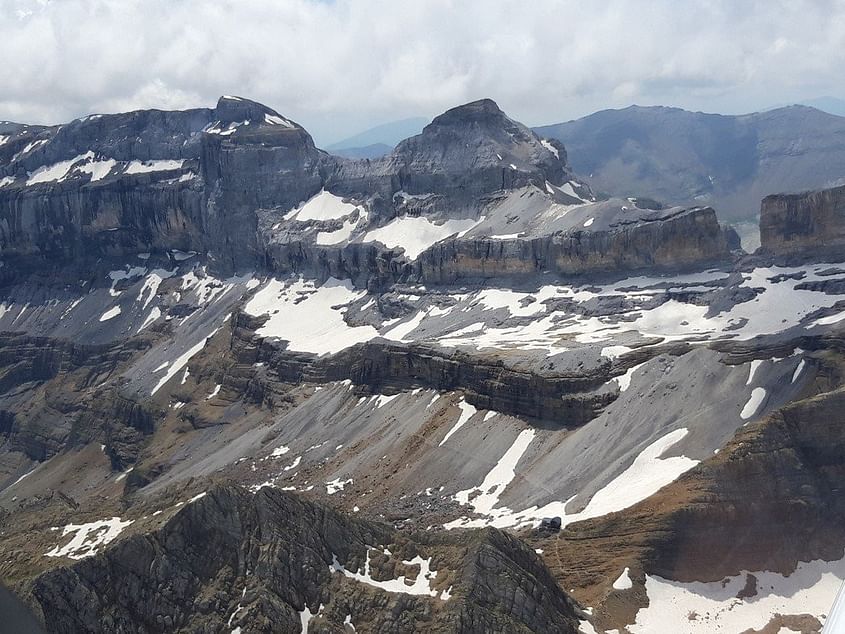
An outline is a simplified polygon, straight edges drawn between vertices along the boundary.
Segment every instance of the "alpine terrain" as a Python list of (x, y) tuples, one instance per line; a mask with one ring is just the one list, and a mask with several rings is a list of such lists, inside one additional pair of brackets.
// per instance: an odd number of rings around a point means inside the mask
[[(264, 105), (231, 95), (212, 108), (91, 115), (56, 127), (3, 123), (0, 135), (0, 580), (13, 594), (0, 596), (26, 627), (52, 632), (209, 633), (311, 632), (819, 633), (845, 573), (845, 186), (791, 194), (793, 182), (777, 176), (790, 159), (812, 161), (819, 186), (845, 176), (845, 164), (833, 161), (843, 119), (811, 111), (819, 135), (790, 141), (792, 108), (749, 118), (701, 120), (705, 156), (725, 168), (701, 182), (698, 157), (669, 177), (661, 166), (636, 168), (651, 142), (642, 122), (688, 114), (644, 109), (593, 115), (607, 122), (599, 150), (587, 153), (583, 121), (532, 132), (486, 98), (448, 110), (380, 157), (347, 159), (318, 149), (304, 127)], [(759, 213), (760, 249), (745, 253), (734, 228), (719, 222)], [(729, 162), (720, 153), (731, 134), (747, 140)], [(640, 141), (617, 141), (620, 128)]]
[[(801, 191), (845, 184), (845, 118), (808, 106), (794, 105), (752, 114), (733, 116), (686, 111), (678, 108), (633, 106), (619, 110), (605, 110), (574, 121), (536, 128), (539, 135), (560, 140), (571, 153), (573, 166), (595, 189), (616, 194), (644, 196), (686, 204), (713, 205), (724, 220), (757, 224), (761, 197), (781, 191)], [(755, 249), (760, 244), (749, 235)]]

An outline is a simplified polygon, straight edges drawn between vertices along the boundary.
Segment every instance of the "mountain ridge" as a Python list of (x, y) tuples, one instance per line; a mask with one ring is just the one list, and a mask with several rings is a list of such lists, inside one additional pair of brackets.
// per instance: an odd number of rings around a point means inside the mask
[(534, 128), (540, 134), (558, 138), (570, 149), (575, 170), (598, 190), (616, 194), (623, 191), (679, 204), (710, 204), (727, 221), (753, 221), (759, 209), (759, 201), (766, 195), (797, 190), (816, 189), (832, 185), (845, 174), (845, 119), (807, 106), (791, 106), (769, 111), (736, 116), (693, 112), (661, 106), (631, 106), (620, 110), (604, 110), (577, 120)]

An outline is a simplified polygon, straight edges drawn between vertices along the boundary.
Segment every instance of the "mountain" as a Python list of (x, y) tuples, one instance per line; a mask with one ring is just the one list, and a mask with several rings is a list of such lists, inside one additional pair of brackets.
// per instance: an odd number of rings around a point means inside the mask
[[(349, 517), (269, 487), (253, 494), (238, 487), (220, 487), (186, 505), (144, 536), (129, 537), (110, 551), (39, 577), (32, 589), (51, 632), (133, 631), (260, 630), (265, 623), (274, 631), (381, 631), (385, 630), (443, 632), (538, 631), (575, 634), (578, 628), (577, 608), (559, 588), (538, 556), (517, 540), (493, 529), (470, 536), (418, 534), (419, 542), (387, 526)], [(133, 591), (114, 591), (131, 579)], [(208, 548), (223, 555), (220, 559), (208, 559)], [(405, 586), (403, 579), (413, 579), (413, 586)], [(500, 597), (514, 597), (506, 603)]]
[(386, 123), (379, 125), (327, 146), (326, 149), (338, 155), (340, 150), (348, 150), (367, 147), (368, 146), (385, 145), (392, 149), (401, 141), (409, 137), (417, 135), (430, 120), (422, 117), (413, 117)]
[(845, 575), (845, 524), (842, 505), (845, 280), (841, 188), (766, 198), (761, 205), (761, 250), (747, 255), (710, 205), (671, 206), (631, 193), (608, 198), (595, 192), (573, 166), (576, 151), (515, 121), (488, 98), (450, 108), (380, 159), (349, 159), (321, 151), (303, 127), (268, 106), (230, 95), (210, 108), (95, 115), (59, 126), (16, 126), (0, 145), (0, 579), (50, 631), (402, 632), (819, 631)]
[(367, 145), (362, 147), (354, 147), (339, 149), (331, 149), (332, 153), (338, 156), (354, 159), (371, 159), (383, 157), (391, 152), (393, 146), (382, 143), (376, 143), (371, 145)]
[(755, 114), (732, 116), (688, 112), (677, 108), (631, 106), (627, 109), (602, 111), (577, 120), (535, 129), (541, 136), (558, 139), (566, 145), (572, 157), (573, 169), (598, 191), (647, 197), (676, 204), (706, 204), (714, 207), (721, 218), (732, 222), (753, 220), (758, 212), (760, 199), (769, 194), (827, 187), (842, 181), (845, 176), (845, 119), (804, 106), (792, 106)]
[[(838, 116), (845, 116), (845, 100), (828, 96), (799, 101), (798, 104), (818, 109), (824, 112)], [(782, 105), (776, 107), (783, 107)]]

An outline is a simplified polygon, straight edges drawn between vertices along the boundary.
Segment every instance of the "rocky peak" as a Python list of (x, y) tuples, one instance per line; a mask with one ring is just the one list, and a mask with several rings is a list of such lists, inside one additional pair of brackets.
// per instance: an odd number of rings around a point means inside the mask
[(538, 168), (549, 172), (550, 180), (556, 184), (567, 169), (565, 149), (559, 142), (544, 142), (526, 126), (509, 118), (492, 99), (482, 99), (450, 109), (437, 117), (418, 136), (405, 140), (397, 146), (394, 155), (413, 160), (420, 154), (427, 157), (434, 150), (439, 152), (444, 162), (453, 157), (463, 159), (468, 152), (474, 153), (476, 161), (489, 166), (516, 171), (532, 171)]
[[(359, 632), (442, 632), (535, 631), (574, 634), (579, 624), (575, 605), (556, 583), (542, 561), (521, 542), (494, 529), (467, 533), (405, 535), (382, 524), (359, 520), (314, 502), (266, 487), (253, 494), (230, 485), (199, 495), (160, 527), (150, 526), (105, 552), (68, 567), (57, 568), (33, 580), (31, 592), (50, 632), (242, 631), (350, 631), (349, 623)], [(125, 599), (112, 591), (128, 580), (134, 590)]]
[(392, 153), (378, 161), (350, 161), (342, 164), (332, 185), (347, 196), (377, 191), (388, 201), (399, 191), (412, 195), (436, 195), (443, 204), (426, 210), (427, 214), (441, 212), (451, 214), (457, 210), (462, 215), (476, 214), (479, 199), (496, 191), (513, 190), (530, 185), (544, 189), (547, 181), (555, 185), (561, 185), (574, 178), (566, 162), (566, 153), (561, 143), (542, 139), (525, 126), (509, 118), (492, 100), (484, 99), (451, 109), (437, 117), (417, 135), (399, 143)]
[(492, 99), (486, 98), (467, 103), (450, 109), (435, 118), (426, 128), (435, 128), (444, 126), (457, 125), (463, 126), (469, 123), (475, 122), (485, 124), (501, 125), (507, 122), (513, 123)]
[(290, 129), (302, 129), (298, 125), (284, 117), (274, 110), (260, 103), (237, 96), (221, 96), (213, 112), (213, 118), (223, 125), (236, 124), (248, 122), (254, 125), (273, 125)]

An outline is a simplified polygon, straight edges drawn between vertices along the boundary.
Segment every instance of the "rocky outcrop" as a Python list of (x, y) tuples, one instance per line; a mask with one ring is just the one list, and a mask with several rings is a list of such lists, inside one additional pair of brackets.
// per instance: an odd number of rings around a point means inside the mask
[(199, 109), (180, 112), (142, 111), (113, 115), (94, 115), (60, 127), (23, 132), (4, 145), (8, 163), (0, 168), (0, 246), (6, 266), (23, 272), (33, 267), (59, 266), (66, 262), (171, 249), (211, 252), (222, 268), (256, 264), (256, 209), (268, 206), (291, 206), (321, 189), (320, 162), (329, 156), (318, 151), (306, 131), (267, 107), (241, 98), (223, 97), (214, 109)]
[[(253, 335), (258, 320), (240, 312), (236, 317), (232, 348), (234, 358), (243, 365), (259, 362), (271, 369), (279, 380), (287, 384), (314, 383), (349, 380), (369, 393), (394, 393), (419, 387), (433, 388), (439, 391), (462, 390), (468, 401), (477, 407), (530, 418), (552, 421), (572, 427), (583, 425), (594, 417), (619, 394), (616, 390), (605, 386), (612, 377), (612, 363), (605, 358), (593, 368), (580, 367), (571, 371), (555, 371), (553, 362), (542, 367), (537, 363), (508, 363), (499, 358), (415, 344), (400, 344), (383, 340), (356, 345), (328, 358), (311, 354), (286, 351), (283, 343)], [(272, 404), (274, 391), (269, 385), (253, 393), (254, 397)]]
[(528, 184), (534, 184), (542, 188), (546, 180), (559, 185), (572, 178), (563, 146), (557, 141), (542, 143), (538, 136), (525, 126), (508, 118), (491, 99), (483, 99), (451, 109), (436, 118), (418, 135), (401, 142), (387, 157), (373, 161), (344, 162), (329, 184), (336, 184), (339, 192), (348, 193), (377, 192), (389, 201), (400, 190), (412, 196), (435, 193), (445, 198), (445, 202), (458, 209), (475, 205), (481, 196), (499, 190), (517, 189)]
[(580, 229), (537, 238), (496, 240), (484, 239), (447, 241), (436, 245), (422, 255), (418, 264), (420, 280), (428, 282), (449, 283), (465, 279), (480, 279), (551, 272), (566, 276), (608, 273), (641, 269), (674, 270), (687, 268), (709, 262), (724, 262), (730, 257), (728, 237), (718, 223), (714, 210), (710, 208), (696, 208), (668, 214), (655, 211), (651, 218), (615, 224), (606, 230), (591, 231)]
[[(492, 100), (482, 100), (454, 108), (434, 119), (420, 134), (400, 143), (389, 155), (377, 160), (347, 160), (318, 151), (307, 131), (261, 104), (235, 97), (223, 97), (214, 108), (177, 112), (143, 111), (113, 115), (95, 115), (53, 128), (22, 128), (10, 136), (0, 155), (0, 254), (3, 260), (0, 282), (34, 270), (54, 270), (69, 263), (176, 249), (204, 253), (219, 272), (266, 267), (280, 273), (292, 271), (353, 279), (358, 286), (378, 289), (397, 281), (415, 280), (432, 283), (549, 271), (565, 274), (638, 268), (669, 268), (725, 258), (728, 250), (712, 210), (690, 210), (680, 215), (655, 212), (606, 230), (545, 230), (525, 240), (491, 240), (478, 237), (440, 242), (422, 258), (410, 259), (400, 249), (361, 239), (366, 230), (384, 226), (398, 216), (424, 216), (435, 224), (448, 220), (479, 220), (502, 193), (534, 188), (552, 205), (580, 205), (592, 198), (588, 188), (575, 181), (562, 143), (546, 140), (504, 114)], [(363, 204), (354, 239), (331, 245), (318, 242), (318, 231), (336, 231), (344, 225), (334, 218), (298, 229), (285, 226), (287, 212), (323, 189)]]
[(153, 413), (146, 407), (126, 397), (106, 381), (137, 352), (138, 341), (110, 346), (81, 345), (59, 339), (6, 334), (0, 337), (0, 434), (7, 450), (24, 453), (31, 460), (44, 461), (64, 449), (75, 446), (82, 446), (97, 439), (103, 442), (106, 452), (117, 469), (134, 461), (145, 436), (154, 430)]
[(841, 256), (845, 243), (845, 187), (834, 188), (796, 194), (779, 194), (765, 197), (762, 202), (760, 220), (761, 247), (764, 252), (780, 256), (805, 256), (822, 257), (826, 255)]
[(397, 282), (419, 282), (431, 284), (448, 284), (466, 281), (476, 282), (497, 278), (530, 278), (541, 273), (553, 273), (568, 277), (592, 274), (611, 274), (634, 270), (679, 270), (729, 261), (736, 245), (731, 230), (722, 229), (712, 208), (693, 208), (666, 212), (656, 211), (636, 220), (616, 222), (602, 230), (592, 231), (581, 228), (538, 237), (495, 239), (487, 237), (466, 237), (438, 242), (410, 262), (401, 250), (391, 249), (372, 243), (355, 243), (333, 248), (320, 247), (301, 241), (273, 245), (267, 248), (266, 261), (272, 270), (279, 273), (308, 271), (322, 281), (329, 278), (350, 279), (358, 286), (378, 292)]
[[(492, 529), (466, 533), (402, 535), (383, 525), (351, 518), (322, 506), (274, 489), (264, 489), (253, 495), (237, 487), (218, 488), (187, 506), (157, 530), (128, 537), (97, 556), (40, 575), (29, 588), (49, 632), (172, 632), (237, 630), (243, 632), (345, 631), (345, 622), (360, 632), (576, 632), (578, 623), (573, 602), (561, 591), (537, 556), (517, 540)], [(378, 587), (379, 583), (392, 581), (390, 592)], [(413, 591), (408, 583), (416, 578)]]

